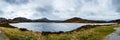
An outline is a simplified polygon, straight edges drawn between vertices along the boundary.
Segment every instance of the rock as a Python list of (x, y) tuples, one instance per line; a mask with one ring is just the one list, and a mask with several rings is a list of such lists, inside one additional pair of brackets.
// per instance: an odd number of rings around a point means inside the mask
[(25, 28), (19, 28), (19, 30), (24, 31), (29, 31)]

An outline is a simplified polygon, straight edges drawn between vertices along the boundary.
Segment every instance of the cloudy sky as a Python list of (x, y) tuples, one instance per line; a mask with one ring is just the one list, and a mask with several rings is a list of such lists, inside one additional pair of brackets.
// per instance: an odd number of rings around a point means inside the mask
[(120, 17), (120, 0), (0, 0), (0, 17), (11, 18), (20, 17), (24, 17), (32, 19), (42, 18), (46, 18), (45, 17), (49, 19), (58, 20), (63, 20), (68, 19), (74, 17), (78, 17), (86, 19), (97, 20), (110, 20), (119, 19)]

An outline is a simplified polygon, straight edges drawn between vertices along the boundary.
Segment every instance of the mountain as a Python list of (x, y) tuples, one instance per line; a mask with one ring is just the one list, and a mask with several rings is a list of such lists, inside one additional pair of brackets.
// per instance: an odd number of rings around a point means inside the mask
[(33, 20), (22, 17), (17, 17), (13, 19), (8, 19), (15, 22), (31, 22)]
[(40, 18), (42, 19), (31, 20), (34, 22), (62, 22), (64, 21), (58, 20), (50, 20), (46, 18)]
[(108, 21), (98, 20), (89, 20), (76, 17), (69, 19), (64, 21), (64, 22), (73, 23), (106, 23)]
[(120, 23), (120, 19), (115, 19), (117, 20), (112, 20), (108, 22)]
[[(50, 22), (61, 23), (59, 22), (64, 23), (106, 23), (108, 21), (98, 20), (89, 20), (76, 17), (70, 19), (64, 20), (66, 21), (60, 20), (50, 20), (46, 18), (36, 19), (35, 20), (29, 19), (22, 17), (17, 17), (12, 19), (0, 18), (0, 22), (6, 22), (11, 23), (24, 22)], [(119, 21), (120, 22), (119, 20), (114, 20), (116, 21), (110, 21), (113, 22)]]
[(0, 18), (0, 22), (7, 22), (7, 19), (5, 18)]
[(36, 19), (35, 20), (29, 19), (22, 17), (17, 17), (13, 19), (9, 19), (9, 22), (13, 23), (20, 22), (62, 22), (64, 21), (56, 20), (50, 20), (46, 18)]

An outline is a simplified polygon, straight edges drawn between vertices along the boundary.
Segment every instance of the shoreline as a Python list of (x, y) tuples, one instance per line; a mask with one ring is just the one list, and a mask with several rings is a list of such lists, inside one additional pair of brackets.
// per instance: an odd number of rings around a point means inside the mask
[[(112, 28), (115, 27), (119, 26), (120, 24), (112, 24), (108, 25), (95, 25), (97, 26), (94, 25), (90, 26), (92, 25), (87, 25), (82, 27), (75, 30), (73, 30), (70, 32), (58, 32), (60, 33), (56, 32), (52, 33), (51, 32), (45, 33), (47, 32), (37, 32), (26, 30), (28, 31), (22, 31), (18, 28), (2, 27), (0, 27), (5, 33), (9, 38), (13, 40), (14, 38), (16, 40), (16, 38), (19, 39), (34, 39), (35, 40), (36, 39), (41, 40), (45, 39), (43, 40), (51, 40), (55, 39), (57, 40), (62, 38), (63, 39), (82, 39), (85, 40), (90, 39), (94, 40), (92, 39), (96, 38), (95, 35), (96, 37), (97, 35), (97, 39), (96, 40), (99, 40), (98, 39), (101, 40), (99, 38), (101, 38), (101, 39), (105, 36), (114, 31)], [(59, 39), (56, 39), (57, 37)], [(88, 27), (89, 26), (91, 27)], [(72, 37), (73, 36), (75, 37)], [(29, 38), (26, 38), (27, 37)]]
[[(55, 40), (53, 39), (57, 40), (61, 40), (59, 39), (63, 40), (61, 39), (70, 40), (71, 39), (78, 40), (76, 39), (81, 40), (85, 40), (89, 39), (94, 40), (98, 40), (102, 39), (102, 38), (110, 33), (112, 33), (114, 30), (112, 28), (120, 25), (120, 24), (115, 24), (111, 25), (101, 26), (96, 26), (96, 27), (84, 30), (80, 30), (66, 33), (62, 33), (58, 34), (54, 33), (50, 34), (52, 33), (45, 33), (45, 34), (40, 32), (26, 31), (22, 31), (17, 28), (13, 28), (1, 27), (0, 28), (1, 29), (3, 30), (6, 36), (9, 36), (7, 37), (11, 39), (9, 40), (16, 40), (21, 39), (23, 40), (28, 39), (30, 39), (37, 40), (35, 39), (40, 40)], [(27, 37), (28, 38), (26, 38), (26, 37)], [(56, 39), (56, 38), (57, 38), (58, 39)]]
[[(94, 28), (98, 26), (103, 26), (114, 25), (114, 24), (102, 25), (84, 25), (80, 27), (70, 31), (65, 32), (61, 31), (57, 32), (43, 32), (45, 31), (41, 32), (40, 32), (29, 30), (25, 28), (18, 28), (13, 26), (8, 23), (3, 23), (5, 24), (0, 24), (0, 26), (11, 28), (16, 28), (22, 31), (30, 31), (34, 32), (41, 33), (44, 35), (52, 34), (56, 34), (67, 33), (71, 33), (75, 31), (81, 31), (89, 29)], [(89, 24), (89, 23), (88, 22), (88, 24)], [(116, 23), (115, 22), (115, 24), (116, 24)]]

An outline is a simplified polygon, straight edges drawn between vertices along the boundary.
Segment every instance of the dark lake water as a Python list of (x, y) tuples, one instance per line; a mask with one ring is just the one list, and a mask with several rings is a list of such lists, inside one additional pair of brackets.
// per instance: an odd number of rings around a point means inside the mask
[(10, 25), (20, 28), (25, 28), (29, 30), (40, 32), (44, 31), (47, 32), (57, 32), (61, 31), (65, 32), (73, 30), (85, 25), (101, 25), (114, 24), (112, 23), (91, 23), (93, 24), (89, 23), (11, 23)]

